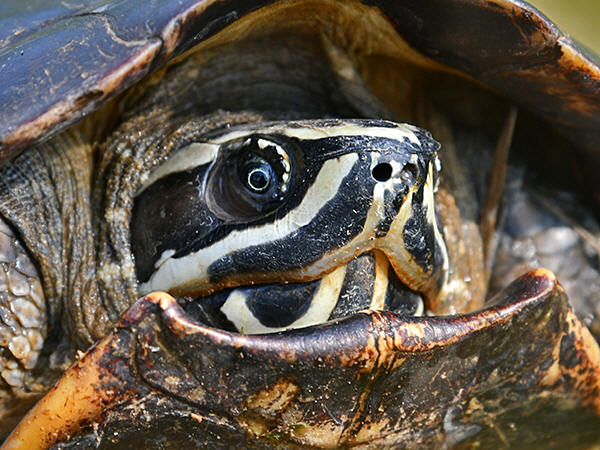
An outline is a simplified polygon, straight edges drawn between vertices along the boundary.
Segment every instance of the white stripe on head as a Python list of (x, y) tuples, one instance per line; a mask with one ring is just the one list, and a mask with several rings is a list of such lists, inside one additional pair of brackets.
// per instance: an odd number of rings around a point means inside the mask
[[(406, 138), (414, 144), (420, 145), (421, 142), (417, 135), (419, 128), (409, 124), (399, 124), (391, 122), (384, 122), (393, 125), (392, 127), (366, 126), (360, 125), (360, 121), (343, 121), (338, 120), (330, 122), (336, 125), (318, 127), (314, 121), (271, 122), (245, 125), (231, 128), (231, 131), (211, 140), (210, 143), (219, 144), (232, 140), (255, 134), (270, 134), (281, 135), (306, 140), (314, 140), (334, 137), (349, 136), (362, 136), (386, 138), (402, 142)], [(326, 121), (320, 121), (324, 126)]]
[(434, 169), (432, 164), (430, 164), (428, 175), (424, 189), (424, 195), (423, 204), (426, 209), (427, 207), (427, 221), (433, 228), (435, 239), (439, 246), (442, 253), (443, 262), (442, 275), (443, 279), (441, 283), (442, 287), (439, 294), (442, 295), (447, 284), (449, 265), (449, 258), (446, 246), (445, 241), (441, 235), (438, 225), (435, 213), (435, 203), (434, 194), (437, 189), (435, 182)]
[(389, 262), (386, 256), (381, 251), (373, 251), (375, 259), (375, 280), (373, 284), (373, 289), (371, 301), (368, 309), (373, 310), (384, 310), (387, 291), (390, 282), (389, 273)]
[[(395, 125), (391, 127), (361, 126), (357, 123), (349, 121), (334, 121), (340, 125), (328, 127), (315, 127), (315, 122), (307, 121), (297, 121), (295, 122), (278, 122), (241, 125), (232, 128), (226, 133), (207, 142), (201, 143), (193, 143), (178, 150), (153, 172), (147, 178), (137, 195), (157, 180), (170, 174), (190, 169), (211, 162), (216, 156), (221, 145), (229, 141), (246, 137), (257, 134), (267, 135), (272, 134), (281, 135), (304, 140), (313, 140), (343, 136), (362, 136), (388, 138), (401, 142), (406, 138), (411, 142), (417, 145), (421, 144), (417, 134), (418, 128), (409, 124), (396, 124), (392, 122), (385, 122)], [(283, 158), (289, 163), (288, 158)]]
[(214, 144), (194, 143), (184, 147), (170, 155), (168, 159), (149, 174), (145, 179), (141, 187), (136, 194), (136, 196), (142, 193), (148, 187), (158, 180), (170, 174), (183, 171), (209, 163), (214, 160), (217, 154), (219, 146)]

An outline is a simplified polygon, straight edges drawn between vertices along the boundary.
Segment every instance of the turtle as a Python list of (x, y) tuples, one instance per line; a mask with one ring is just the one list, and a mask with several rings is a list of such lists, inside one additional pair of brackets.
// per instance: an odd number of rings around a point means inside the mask
[(352, 0), (119, 2), (115, 0), (58, 5), (2, 3), (2, 124), (0, 130), (0, 298), (2, 425), (6, 448), (217, 446), (282, 447), (393, 446), (408, 447), (587, 446), (599, 441), (598, 257), (596, 211), (600, 108), (598, 63), (533, 7), (519, 0), (356, 1)]

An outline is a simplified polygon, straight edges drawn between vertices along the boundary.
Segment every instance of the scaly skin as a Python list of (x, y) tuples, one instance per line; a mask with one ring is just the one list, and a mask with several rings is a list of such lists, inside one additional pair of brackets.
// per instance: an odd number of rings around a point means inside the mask
[[(0, 217), (0, 411), (9, 411), (8, 415), (17, 415), (41, 393), (31, 372), (36, 367), (47, 333), (47, 310), (44, 295), (37, 271), (30, 258), (12, 229)], [(0, 434), (7, 433), (14, 424), (14, 421), (3, 421), (0, 426)]]

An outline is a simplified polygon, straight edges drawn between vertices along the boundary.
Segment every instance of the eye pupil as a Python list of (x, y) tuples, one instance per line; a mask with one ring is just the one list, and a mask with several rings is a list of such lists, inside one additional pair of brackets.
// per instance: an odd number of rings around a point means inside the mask
[(255, 192), (259, 193), (263, 192), (267, 190), (271, 182), (271, 176), (268, 169), (264, 167), (260, 166), (256, 167), (250, 167), (247, 173), (247, 187), (251, 190)]

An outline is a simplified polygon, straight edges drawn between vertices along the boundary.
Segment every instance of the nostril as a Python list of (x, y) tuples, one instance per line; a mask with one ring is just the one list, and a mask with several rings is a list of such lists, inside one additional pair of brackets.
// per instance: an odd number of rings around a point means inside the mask
[(392, 174), (392, 166), (388, 163), (381, 163), (377, 165), (372, 169), (372, 175), (375, 180), (382, 182), (389, 180)]

